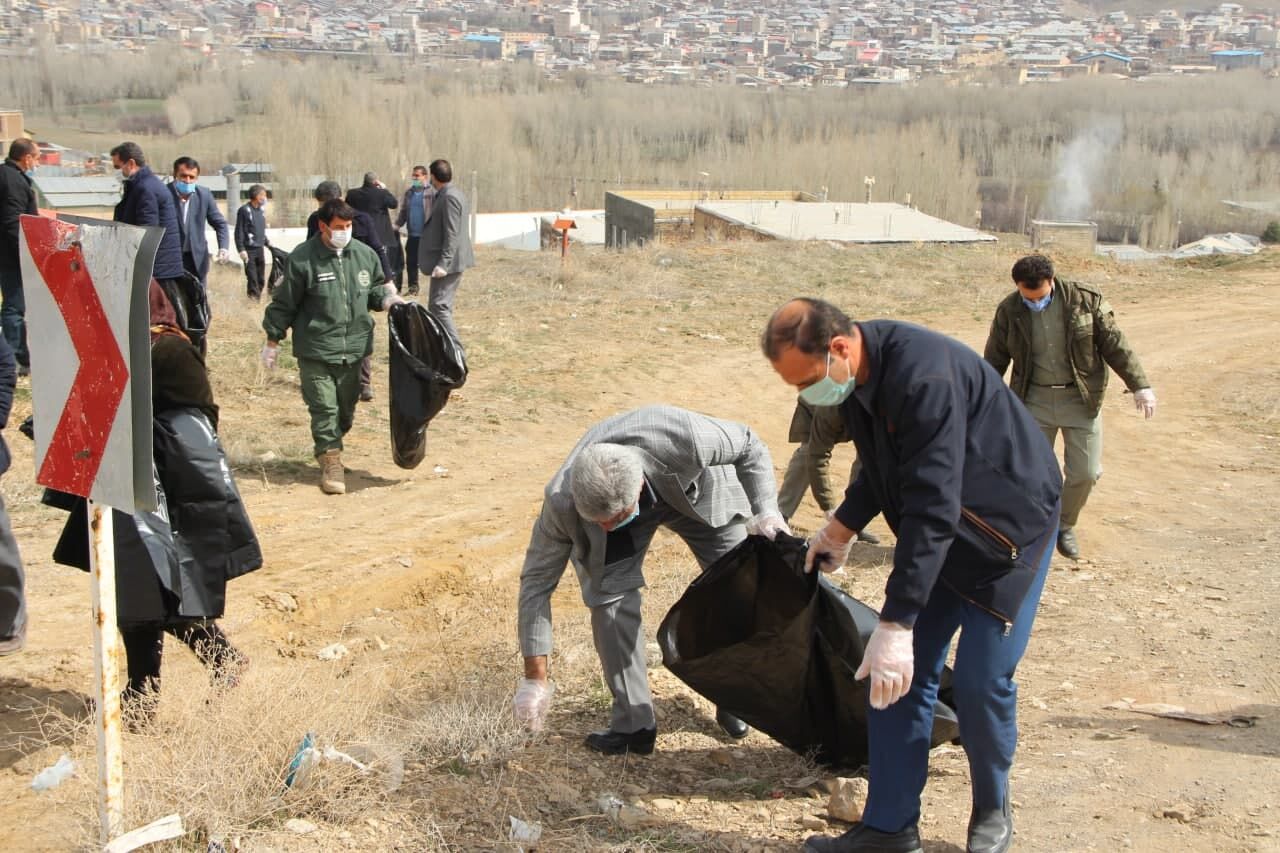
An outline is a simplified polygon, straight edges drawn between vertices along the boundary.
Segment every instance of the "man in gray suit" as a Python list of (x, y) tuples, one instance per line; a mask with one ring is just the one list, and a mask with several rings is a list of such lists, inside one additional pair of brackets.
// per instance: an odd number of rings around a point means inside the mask
[(452, 318), (453, 302), (464, 271), (474, 266), (474, 257), (469, 230), (469, 204), (463, 193), (452, 184), (452, 170), (448, 160), (438, 159), (429, 165), (430, 181), (436, 192), (431, 211), (423, 230), (419, 246), (421, 270), (428, 270), (431, 281), (427, 309), (446, 327), (456, 340), (461, 341)]
[[(515, 698), (516, 716), (536, 730), (541, 727), (551, 698), (546, 665), (552, 645), (551, 598), (569, 561), (573, 564), (591, 620), (595, 644), (613, 700), (610, 728), (587, 736), (586, 745), (605, 754), (652, 753), (656, 736), (656, 720), (648, 685), (641, 622), (642, 564), (657, 527), (664, 526), (685, 540), (703, 571), (752, 532), (772, 538), (779, 532), (790, 532), (778, 511), (772, 461), (766, 446), (747, 426), (668, 406), (649, 406), (610, 418), (589, 429), (547, 486), (522, 569), (519, 599), (519, 635), (525, 671)], [(716, 721), (734, 738), (746, 736), (747, 724), (721, 711)]]
[(181, 238), (182, 258), (184, 269), (198, 278), (202, 285), (207, 285), (207, 277), (210, 265), (210, 255), (205, 230), (206, 223), (214, 228), (218, 246), (217, 258), (220, 263), (229, 260), (230, 234), (228, 224), (218, 207), (210, 191), (197, 183), (201, 168), (194, 158), (183, 156), (173, 162), (173, 181), (168, 185), (173, 197)]

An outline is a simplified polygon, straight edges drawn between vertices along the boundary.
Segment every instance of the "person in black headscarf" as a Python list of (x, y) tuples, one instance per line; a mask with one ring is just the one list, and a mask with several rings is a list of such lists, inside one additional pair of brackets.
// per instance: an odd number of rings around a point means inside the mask
[[(149, 294), (152, 348), (152, 390), (156, 482), (159, 511), (128, 514), (114, 509), (114, 526), (118, 622), (126, 651), (128, 678), (125, 700), (134, 704), (144, 694), (158, 692), (164, 633), (170, 633), (192, 649), (218, 680), (232, 685), (248, 660), (232, 646), (216, 621), (224, 613), (226, 581), (261, 567), (262, 555), (217, 437), (218, 412), (202, 356), (178, 324), (172, 303), (153, 281)], [(87, 508), (85, 500), (48, 492), (44, 500), (72, 511), (55, 551), (54, 561), (88, 570)]]

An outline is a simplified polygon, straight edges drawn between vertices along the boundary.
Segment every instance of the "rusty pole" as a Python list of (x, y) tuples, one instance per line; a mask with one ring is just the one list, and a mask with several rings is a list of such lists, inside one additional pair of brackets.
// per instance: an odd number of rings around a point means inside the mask
[(96, 704), (99, 812), (102, 844), (123, 833), (123, 779), (120, 693), (118, 687), (120, 668), (120, 647), (117, 628), (116, 583), (111, 509), (89, 500), (90, 563), (95, 657)]

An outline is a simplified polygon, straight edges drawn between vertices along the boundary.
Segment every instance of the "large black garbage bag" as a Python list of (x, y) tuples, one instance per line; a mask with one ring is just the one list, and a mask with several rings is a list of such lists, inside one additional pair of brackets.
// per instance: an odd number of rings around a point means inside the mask
[[(836, 767), (858, 767), (868, 763), (867, 724), (869, 681), (853, 679), (879, 615), (818, 575), (803, 573), (805, 543), (799, 539), (780, 534), (775, 542), (752, 535), (697, 577), (663, 620), (657, 633), (665, 667), (697, 692), (798, 753), (813, 754), (819, 762)], [(932, 746), (952, 740), (959, 734), (955, 714), (944, 702), (950, 691), (944, 689), (936, 706)], [(950, 687), (950, 670), (943, 675), (943, 688)]]
[(205, 288), (200, 279), (190, 273), (185, 272), (179, 279), (156, 280), (168, 297), (174, 309), (178, 325), (203, 356), (207, 352), (207, 336), (211, 318), (211, 314)]
[(390, 331), (390, 418), (393, 458), (398, 467), (413, 469), (425, 458), (427, 424), (445, 405), (451, 392), (464, 385), (467, 375), (465, 356), (459, 343), (425, 307), (414, 301), (391, 306), (388, 322)]
[(283, 279), (286, 271), (286, 267), (290, 253), (273, 246), (269, 248), (272, 260), (271, 268), (268, 274), (267, 288), (269, 293), (273, 292), (275, 288)]

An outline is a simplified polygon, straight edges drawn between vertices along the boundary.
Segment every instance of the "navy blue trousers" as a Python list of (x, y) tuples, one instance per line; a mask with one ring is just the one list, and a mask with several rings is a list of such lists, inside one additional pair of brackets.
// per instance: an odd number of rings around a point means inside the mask
[(924, 609), (918, 614), (913, 633), (915, 667), (911, 689), (906, 696), (884, 710), (869, 709), (868, 730), (870, 761), (869, 791), (862, 819), (869, 827), (886, 832), (896, 832), (919, 822), (921, 794), (926, 784), (933, 713), (941, 675), (955, 632), (960, 631), (953, 674), (953, 691), (962, 742), (969, 761), (974, 808), (999, 809), (1003, 803), (1017, 742), (1015, 668), (1025, 652), (1052, 556), (1056, 530), (1042, 542), (1046, 543), (1037, 573), (1007, 635), (1002, 620), (960, 597), (940, 581), (936, 584)]

